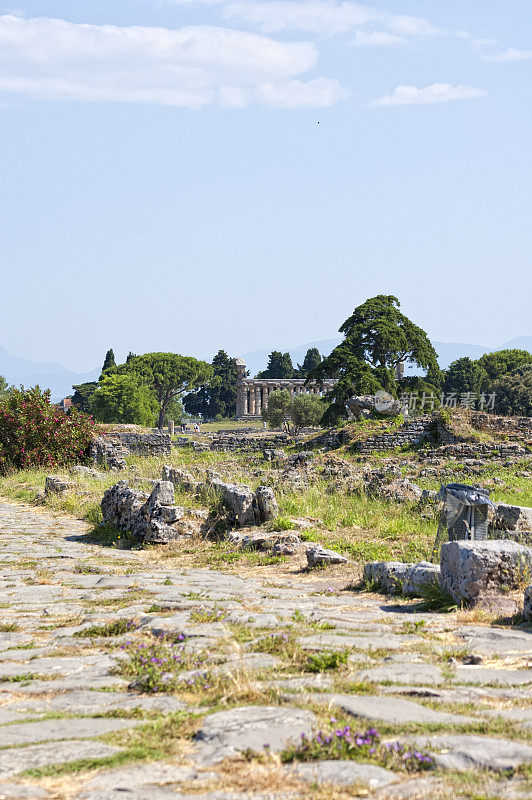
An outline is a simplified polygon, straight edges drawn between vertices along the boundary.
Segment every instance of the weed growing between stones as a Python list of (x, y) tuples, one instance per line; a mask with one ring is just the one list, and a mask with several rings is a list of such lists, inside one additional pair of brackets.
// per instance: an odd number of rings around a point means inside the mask
[(214, 607), (210, 608), (203, 606), (196, 608), (191, 611), (190, 618), (191, 621), (201, 623), (209, 623), (221, 621), (227, 616), (227, 612), (216, 604)]
[(184, 635), (180, 634), (177, 642), (157, 641), (150, 644), (140, 643), (127, 643), (121, 647), (130, 657), (118, 666), (117, 673), (133, 679), (131, 687), (141, 692), (150, 693), (174, 691), (180, 682), (178, 673), (186, 669), (195, 669), (201, 667), (201, 660), (199, 656), (192, 656), (184, 652)]
[(127, 633), (131, 633), (138, 629), (139, 625), (133, 620), (120, 619), (113, 622), (98, 626), (93, 626), (77, 632), (73, 634), (76, 637), (86, 638), (91, 637), (110, 637), (122, 635)]
[(17, 623), (6, 623), (0, 625), (0, 632), (2, 633), (13, 632), (18, 631), (19, 627)]
[(350, 652), (348, 649), (341, 651), (323, 652), (309, 655), (306, 663), (304, 666), (305, 671), (313, 673), (320, 673), (329, 670), (334, 670), (346, 665)]
[(104, 571), (102, 569), (96, 566), (88, 564), (77, 563), (74, 568), (73, 572), (80, 574), (100, 574)]
[[(355, 731), (349, 724), (326, 732), (319, 731), (311, 737), (301, 734), (301, 741), (296, 745), (290, 746), (281, 753), (282, 762), (351, 759), (377, 764), (384, 767), (407, 772), (418, 772), (434, 768), (434, 762), (430, 755), (398, 742), (383, 742), (376, 728), (369, 728), (364, 732)], [(336, 719), (332, 716), (331, 723), (336, 723)]]

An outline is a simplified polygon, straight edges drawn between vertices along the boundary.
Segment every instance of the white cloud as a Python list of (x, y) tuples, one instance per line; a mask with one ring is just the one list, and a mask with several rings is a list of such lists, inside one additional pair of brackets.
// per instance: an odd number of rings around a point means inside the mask
[(0, 16), (0, 92), (55, 100), (136, 102), (193, 107), (214, 103), (237, 108), (252, 102), (288, 108), (290, 97), (292, 107), (330, 105), (342, 95), (338, 81), (322, 78), (305, 81), (299, 77), (315, 66), (318, 56), (317, 46), (308, 42), (279, 42), (264, 35), (210, 26), (191, 26), (175, 30), (165, 28), (79, 24), (57, 19), (39, 18), (27, 19), (11, 15)]
[(351, 2), (335, 2), (331, 0), (308, 0), (308, 2), (299, 2), (295, 0), (234, 0), (225, 4), (224, 16), (242, 21), (255, 26), (264, 31), (271, 32), (285, 30), (298, 30), (317, 34), (332, 35), (351, 32), (357, 28), (370, 23), (380, 22), (383, 16), (379, 11)]
[(383, 31), (378, 31), (368, 32), (357, 30), (354, 40), (351, 40), (351, 44), (355, 46), (391, 46), (399, 44), (403, 44), (408, 40), (403, 37), (399, 36)]
[[(219, 6), (224, 18), (237, 20), (257, 28), (267, 33), (289, 30), (296, 30), (318, 35), (330, 36), (353, 33), (360, 30), (367, 37), (367, 43), (375, 45), (389, 45), (391, 36), (410, 38), (422, 38), (445, 34), (423, 18), (404, 15), (397, 15), (349, 0), (195, 0), (202, 5), (209, 4)], [(371, 30), (365, 30), (366, 26), (377, 26), (388, 34), (372, 34)], [(190, 5), (194, 0), (170, 0), (170, 2)]]
[(483, 55), (484, 60), (496, 62), (515, 62), (528, 60), (532, 60), (532, 50), (521, 50), (513, 48), (509, 48), (501, 52), (487, 53)]
[(414, 86), (400, 85), (390, 94), (376, 100), (371, 104), (374, 106), (421, 105), (467, 99), (472, 99), (486, 96), (487, 92), (477, 88), (459, 85), (454, 86), (447, 83), (436, 83), (423, 88), (419, 88)]

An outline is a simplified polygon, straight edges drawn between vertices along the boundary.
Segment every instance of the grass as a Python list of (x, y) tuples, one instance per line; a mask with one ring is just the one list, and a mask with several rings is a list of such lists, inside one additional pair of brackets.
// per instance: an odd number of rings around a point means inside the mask
[[(93, 527), (92, 540), (105, 547), (122, 548), (139, 547), (134, 537), (101, 523), (100, 503), (103, 492), (119, 479), (139, 479), (135, 486), (147, 493), (151, 488), (150, 480), (160, 476), (162, 464), (168, 460), (175, 466), (191, 472), (199, 479), (203, 477), (207, 468), (213, 468), (228, 481), (249, 484), (253, 489), (259, 484), (274, 484), (280, 512), (267, 526), (269, 530), (293, 530), (295, 518), (308, 517), (322, 521), (316, 528), (299, 534), (306, 541), (316, 541), (338, 550), (359, 562), (374, 560), (399, 560), (413, 562), (430, 557), (436, 533), (437, 520), (421, 516), (416, 505), (390, 502), (377, 497), (369, 497), (362, 491), (330, 491), (331, 481), (318, 474), (312, 476), (311, 486), (300, 492), (279, 483), (279, 472), (258, 454), (240, 453), (198, 452), (186, 449), (175, 449), (167, 459), (132, 457), (128, 459), (128, 468), (121, 473), (105, 472), (103, 481), (82, 475), (69, 475), (76, 488), (63, 496), (50, 496), (43, 502), (51, 511), (70, 514), (85, 520)], [(493, 483), (491, 498), (521, 505), (532, 505), (532, 482), (521, 473), (532, 468), (530, 458), (504, 468), (500, 462), (490, 463), (474, 481)], [(281, 558), (256, 551), (234, 551), (222, 542), (207, 548), (197, 541), (180, 549), (183, 555), (190, 556), (201, 566), (232, 570), (242, 565), (251, 567), (274, 566), (282, 563)], [(42, 494), (47, 470), (24, 470), (0, 477), (0, 495), (14, 500), (43, 504), (38, 495)], [(205, 507), (210, 501), (187, 492), (177, 491), (176, 503), (194, 508)], [(438, 488), (439, 478), (419, 477), (414, 480), (423, 488)], [(418, 457), (410, 451), (393, 455), (403, 472), (402, 460), (410, 463)], [(387, 454), (377, 453), (367, 459), (374, 467), (385, 462)], [(449, 471), (459, 480), (461, 467), (459, 462), (449, 460)], [(347, 447), (337, 453), (348, 462), (354, 458)], [(159, 559), (171, 548), (155, 547)], [(319, 471), (321, 455), (317, 453), (315, 463)], [(232, 427), (223, 422), (213, 427)]]
[(0, 633), (14, 632), (18, 630), (19, 630), (19, 625), (16, 623), (3, 623), (5, 624), (0, 624)]
[(93, 626), (74, 633), (75, 637), (85, 638), (96, 637), (110, 637), (122, 635), (126, 633), (133, 633), (139, 625), (132, 620), (120, 619), (113, 622), (98, 626)]

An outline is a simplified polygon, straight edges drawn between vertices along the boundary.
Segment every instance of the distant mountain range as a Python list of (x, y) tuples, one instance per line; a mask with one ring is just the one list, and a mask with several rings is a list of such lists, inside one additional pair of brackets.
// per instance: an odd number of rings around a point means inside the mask
[(0, 347), (0, 375), (4, 376), (8, 383), (17, 386), (23, 385), (27, 387), (38, 385), (44, 389), (51, 389), (52, 400), (57, 401), (72, 393), (72, 385), (90, 381), (98, 380), (101, 370), (97, 369), (87, 373), (76, 373), (55, 362), (38, 363), (22, 358), (10, 355), (5, 348)]
[[(29, 387), (37, 384), (42, 388), (50, 388), (53, 400), (57, 401), (72, 394), (72, 385), (97, 380), (101, 370), (97, 369), (86, 373), (76, 373), (55, 362), (39, 363), (10, 355), (5, 348), (0, 347), (0, 374), (11, 384)], [(479, 358), (482, 354), (503, 349), (524, 349), (532, 353), (532, 336), (524, 336), (515, 338), (492, 350), (483, 346), (464, 343), (432, 342), (438, 354), (440, 367), (444, 369), (453, 361), (461, 357), (467, 356), (473, 359)], [(302, 363), (308, 348), (316, 347), (324, 355), (328, 355), (341, 341), (340, 336), (332, 339), (310, 342), (288, 349), (295, 366)], [(242, 356), (252, 376), (266, 368), (271, 348), (246, 353)]]
[[(445, 369), (456, 359), (467, 356), (472, 359), (476, 359), (486, 353), (504, 349), (523, 349), (532, 353), (532, 336), (522, 336), (513, 339), (493, 349), (478, 345), (463, 343), (433, 342), (433, 346), (438, 354), (438, 361), (441, 368)], [(302, 363), (308, 348), (316, 347), (322, 355), (327, 355), (343, 340), (339, 337), (331, 339), (311, 342), (288, 349), (294, 365)], [(252, 376), (256, 375), (260, 371), (266, 368), (270, 351), (265, 349), (247, 353), (242, 356)], [(410, 373), (414, 375), (414, 370)]]

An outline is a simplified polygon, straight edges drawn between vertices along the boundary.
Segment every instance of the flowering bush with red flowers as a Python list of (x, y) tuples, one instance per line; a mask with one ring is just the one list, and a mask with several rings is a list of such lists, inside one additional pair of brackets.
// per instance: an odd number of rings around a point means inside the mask
[(94, 423), (92, 418), (74, 408), (68, 416), (58, 407), (50, 404), (50, 392), (36, 387), (26, 390), (15, 390), (0, 403), (0, 473), (4, 474), (10, 469), (45, 468), (82, 460), (86, 454), (93, 434)]

